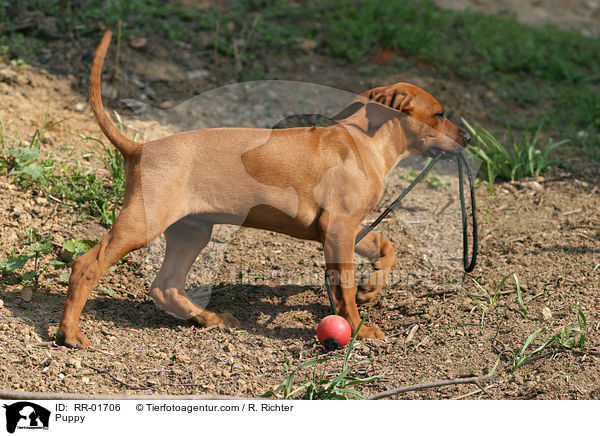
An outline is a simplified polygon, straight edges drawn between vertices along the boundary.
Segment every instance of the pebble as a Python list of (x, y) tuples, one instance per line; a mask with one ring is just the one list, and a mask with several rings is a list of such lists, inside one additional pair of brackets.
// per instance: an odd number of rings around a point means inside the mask
[(184, 354), (177, 354), (176, 357), (176, 361), (179, 362), (189, 362), (191, 359), (192, 358), (188, 355)]
[(301, 38), (297, 38), (297, 44), (300, 49), (307, 52), (312, 52), (316, 48), (318, 44), (317, 43), (314, 39)]
[(4, 302), (1, 298), (0, 300), (0, 308), (1, 310), (4, 306)]
[(193, 70), (195, 71), (190, 71), (186, 73), (187, 79), (190, 80), (205, 79), (209, 77), (210, 76), (210, 72), (206, 70)]
[(23, 301), (27, 302), (31, 301), (33, 294), (33, 288), (30, 286), (26, 286), (22, 288), (21, 293), (21, 297)]
[(550, 308), (548, 307), (544, 307), (541, 312), (542, 319), (545, 321), (547, 321), (551, 319), (552, 317), (552, 313)]
[(81, 369), (82, 365), (81, 364), (81, 360), (74, 358), (70, 358), (68, 361), (68, 365), (77, 369)]
[(147, 38), (143, 37), (134, 37), (129, 40), (129, 46), (135, 49), (145, 49), (147, 46)]

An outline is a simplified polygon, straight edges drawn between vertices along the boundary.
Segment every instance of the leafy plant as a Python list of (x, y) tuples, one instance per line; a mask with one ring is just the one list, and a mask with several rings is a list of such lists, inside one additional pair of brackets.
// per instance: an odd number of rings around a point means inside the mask
[(536, 126), (528, 128), (517, 142), (509, 128), (509, 133), (512, 149), (510, 150), (501, 143), (498, 139), (482, 126), (469, 124), (466, 120), (462, 119), (464, 124), (476, 140), (476, 145), (468, 147), (468, 151), (483, 161), (482, 170), (487, 181), (491, 186), (498, 178), (512, 181), (527, 176), (538, 176), (550, 168), (554, 160), (552, 155), (558, 147), (569, 140), (554, 142), (550, 137), (543, 150), (539, 150), (540, 133), (544, 123), (544, 119)]
[[(350, 358), (357, 334), (359, 330), (366, 318), (365, 316), (349, 342), (343, 361), (340, 373), (332, 379), (325, 377), (324, 368), (318, 373), (316, 366), (332, 360), (332, 358), (326, 357), (316, 358), (302, 364), (295, 368), (277, 388), (260, 396), (263, 397), (272, 397), (280, 399), (291, 399), (301, 392), (305, 392), (300, 398), (309, 400), (322, 399), (348, 399), (348, 396), (353, 396), (364, 399), (364, 395), (351, 387), (361, 384), (368, 383), (381, 377), (378, 375), (366, 378), (356, 378), (350, 375), (356, 367), (371, 362), (365, 358), (354, 364), (349, 363)], [(297, 372), (302, 368), (314, 367), (310, 375), (306, 375), (307, 381), (294, 389), (294, 378)]]
[[(18, 270), (25, 267), (31, 259), (33, 263), (32, 268), (26, 271), (19, 276), (19, 282), (26, 282), (33, 281), (35, 288), (39, 283), (39, 279), (51, 266), (55, 271), (65, 267), (67, 264), (62, 260), (56, 258), (46, 259), (56, 245), (49, 237), (41, 237), (34, 229), (28, 228), (25, 231), (26, 240), (21, 245), (21, 249), (18, 253), (13, 250), (8, 259), (0, 262), (0, 269), (5, 272), (10, 273), (14, 273)], [(76, 239), (64, 241), (63, 248), (70, 253), (73, 259), (81, 255), (94, 245), (94, 241)], [(68, 282), (70, 272), (62, 272), (58, 277), (63, 282)]]
[(99, 164), (103, 165), (109, 175), (109, 179), (96, 173), (96, 169), (83, 170), (79, 162), (74, 165), (58, 164), (50, 156), (43, 157), (41, 151), (41, 142), (45, 133), (59, 122), (50, 124), (47, 121), (48, 113), (46, 112), (40, 128), (36, 130), (31, 140), (26, 144), (18, 138), (8, 138), (3, 131), (3, 126), (0, 122), (0, 136), (3, 153), (0, 157), (0, 169), (4, 168), (7, 175), (12, 177), (14, 182), (23, 188), (39, 190), (54, 199), (79, 210), (84, 217), (92, 216), (99, 217), (104, 225), (111, 226), (116, 218), (118, 205), (123, 196), (125, 176), (123, 157), (112, 147), (108, 147), (98, 139), (82, 135), (82, 139), (97, 142), (103, 150), (95, 155)]
[[(24, 282), (33, 281), (37, 288), (40, 275), (47, 269), (39, 264), (41, 257), (49, 253), (52, 248), (52, 244), (48, 238), (41, 238), (32, 228), (28, 228), (24, 231), (27, 238), (23, 243), (21, 252), (17, 254), (13, 251), (8, 259), (0, 262), (0, 269), (6, 272), (13, 272), (21, 268), (25, 267), (29, 260), (33, 259), (33, 268), (22, 274), (20, 280)], [(52, 262), (51, 265), (58, 267), (56, 263)]]

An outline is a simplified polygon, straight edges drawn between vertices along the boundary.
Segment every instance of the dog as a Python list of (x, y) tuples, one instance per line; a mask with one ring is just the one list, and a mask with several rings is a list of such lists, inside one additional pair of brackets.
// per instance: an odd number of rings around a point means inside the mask
[[(332, 118), (336, 121), (325, 127), (316, 126), (278, 129), (214, 128), (183, 132), (144, 144), (135, 142), (122, 135), (104, 110), (101, 97), (101, 71), (112, 33), (107, 30), (96, 51), (90, 74), (89, 96), (92, 109), (101, 130), (124, 157), (126, 177), (123, 207), (112, 228), (94, 247), (73, 262), (64, 309), (56, 337), (57, 344), (72, 347), (84, 347), (92, 344), (79, 329), (79, 317), (91, 290), (107, 269), (129, 252), (143, 247), (164, 232), (166, 239), (165, 257), (149, 292), (155, 303), (173, 315), (202, 326), (235, 324), (237, 320), (229, 313), (216, 314), (194, 304), (185, 293), (186, 275), (197, 257), (210, 240), (213, 224), (232, 224), (267, 230), (321, 243), (338, 313), (347, 320), (354, 333), (361, 323), (357, 305), (372, 301), (382, 289), (395, 261), (394, 249), (388, 238), (371, 231), (356, 247), (354, 241), (363, 221), (379, 201), (382, 194), (384, 179), (400, 160), (412, 155), (436, 155), (440, 153), (459, 153), (469, 143), (470, 135), (446, 118), (442, 105), (426, 91), (405, 82), (366, 91)], [(358, 289), (354, 277), (353, 252), (368, 258), (375, 270), (361, 279)], [(385, 336), (380, 327), (363, 325), (358, 333), (361, 339), (377, 339)]]

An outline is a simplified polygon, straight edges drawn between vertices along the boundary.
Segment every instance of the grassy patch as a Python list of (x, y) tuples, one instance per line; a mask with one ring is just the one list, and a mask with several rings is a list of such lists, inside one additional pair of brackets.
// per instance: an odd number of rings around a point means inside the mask
[(555, 142), (550, 138), (543, 149), (539, 146), (541, 129), (543, 125), (543, 120), (536, 126), (528, 128), (518, 141), (516, 140), (509, 127), (509, 140), (511, 144), (510, 148), (505, 147), (494, 135), (480, 125), (472, 125), (463, 119), (464, 123), (475, 139), (475, 144), (469, 147), (468, 151), (483, 161), (481, 170), (490, 186), (498, 179), (513, 181), (526, 176), (538, 176), (549, 169), (553, 163), (556, 149), (568, 141), (564, 140)]
[(47, 112), (40, 126), (29, 141), (24, 141), (19, 137), (8, 137), (1, 128), (0, 169), (24, 190), (36, 190), (65, 205), (71, 206), (85, 217), (99, 217), (105, 226), (111, 226), (116, 218), (116, 212), (124, 192), (124, 171), (122, 156), (111, 147), (107, 147), (98, 139), (86, 137), (83, 139), (96, 141), (103, 146), (103, 153), (97, 154), (98, 166), (103, 165), (109, 173), (109, 177), (103, 177), (94, 170), (83, 170), (78, 160), (76, 165), (59, 163), (49, 155), (42, 152), (41, 145), (44, 134), (58, 123), (47, 125)]
[[(333, 359), (326, 357), (318, 357), (302, 364), (290, 372), (286, 378), (277, 388), (262, 395), (262, 397), (284, 399), (292, 399), (299, 398), (309, 400), (326, 399), (348, 399), (349, 397), (364, 398), (364, 395), (355, 389), (355, 386), (373, 381), (381, 377), (378, 375), (366, 378), (357, 378), (351, 375), (352, 372), (356, 367), (371, 362), (365, 359), (354, 364), (350, 364), (350, 359), (357, 334), (365, 319), (364, 317), (356, 331), (348, 344), (347, 349), (342, 364), (340, 373), (333, 377), (325, 376), (323, 367), (321, 371), (317, 371), (317, 367)], [(294, 378), (300, 370), (312, 367), (313, 371), (306, 375), (306, 382), (298, 386), (294, 386)]]
[(530, 334), (519, 351), (514, 351), (508, 350), (503, 353), (511, 355), (511, 371), (513, 372), (524, 365), (557, 352), (572, 350), (576, 348), (584, 348), (587, 338), (588, 333), (586, 316), (578, 305), (576, 305), (576, 315), (578, 327), (562, 327), (552, 334), (547, 329), (539, 328)]

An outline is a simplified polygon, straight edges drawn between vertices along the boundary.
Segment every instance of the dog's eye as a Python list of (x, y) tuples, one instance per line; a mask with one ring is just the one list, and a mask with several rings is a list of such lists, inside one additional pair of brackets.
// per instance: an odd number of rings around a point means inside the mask
[(444, 120), (445, 119), (445, 115), (442, 111), (442, 113), (439, 113), (434, 116), (438, 117), (440, 120)]

